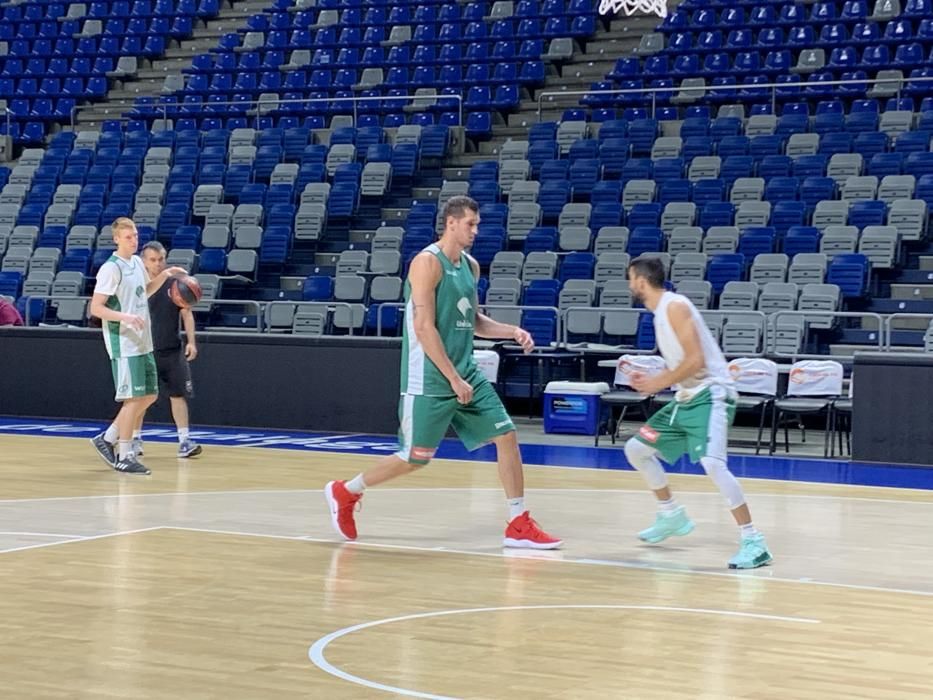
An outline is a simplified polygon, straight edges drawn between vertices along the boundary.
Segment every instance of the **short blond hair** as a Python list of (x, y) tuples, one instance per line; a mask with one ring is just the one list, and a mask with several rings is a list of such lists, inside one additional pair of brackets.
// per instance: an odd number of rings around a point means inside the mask
[(116, 234), (118, 230), (128, 228), (135, 228), (135, 222), (131, 218), (127, 217), (119, 217), (115, 219), (111, 225), (111, 230), (112, 234)]

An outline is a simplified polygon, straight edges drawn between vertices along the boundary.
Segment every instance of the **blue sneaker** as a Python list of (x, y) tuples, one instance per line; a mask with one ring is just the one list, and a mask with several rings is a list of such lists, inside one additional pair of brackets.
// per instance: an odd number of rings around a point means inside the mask
[(659, 543), (672, 536), (684, 536), (692, 532), (695, 526), (693, 522), (689, 519), (683, 506), (678, 506), (675, 510), (669, 513), (658, 512), (655, 522), (652, 526), (638, 533), (639, 540), (653, 544)]
[(751, 569), (760, 567), (768, 564), (774, 559), (768, 549), (764, 536), (760, 533), (751, 537), (743, 538), (738, 553), (729, 561), (728, 565), (730, 569)]

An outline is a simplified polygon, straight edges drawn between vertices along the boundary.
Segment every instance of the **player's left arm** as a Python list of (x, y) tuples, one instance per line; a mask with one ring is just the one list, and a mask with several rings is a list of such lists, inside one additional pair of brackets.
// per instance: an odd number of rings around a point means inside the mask
[(196, 330), (194, 315), (190, 307), (180, 310), (182, 321), (186, 336), (185, 357), (189, 362), (197, 359), (198, 351), (195, 332)]
[(667, 306), (668, 319), (684, 351), (684, 360), (675, 368), (664, 371), (653, 377), (642, 380), (636, 388), (640, 391), (647, 394), (655, 394), (699, 373), (705, 366), (705, 360), (695, 322), (688, 306), (679, 302), (673, 302)]
[[(521, 346), (526, 354), (534, 350), (534, 340), (528, 332), (517, 326), (501, 323), (479, 312), (478, 295), (474, 301), (477, 310), (475, 322), (475, 336), (486, 339), (506, 339), (513, 340)], [(474, 273), (474, 278), (478, 280), (480, 275), (479, 265), (472, 257), (466, 256)]]

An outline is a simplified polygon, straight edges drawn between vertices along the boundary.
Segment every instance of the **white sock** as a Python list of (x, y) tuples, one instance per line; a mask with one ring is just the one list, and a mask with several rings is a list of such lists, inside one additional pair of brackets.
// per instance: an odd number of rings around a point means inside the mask
[(518, 498), (508, 499), (507, 502), (509, 510), (509, 518), (510, 522), (525, 512), (524, 500), (523, 496)]
[(140, 440), (141, 442), (141, 430), (134, 430), (133, 433), (133, 440)]
[(180, 444), (188, 441), (190, 432), (188, 428), (177, 428), (178, 439)]
[(345, 485), (348, 491), (355, 494), (360, 494), (364, 492), (366, 488), (362, 472), (346, 483)]
[(132, 445), (131, 441), (119, 441), (119, 458), (121, 461), (128, 458), (132, 453)]
[(659, 512), (665, 515), (673, 514), (675, 510), (680, 506), (672, 496), (670, 499), (658, 501), (658, 508)]
[(740, 526), (741, 536), (744, 539), (756, 536), (756, 535), (760, 534), (756, 527), (755, 527), (753, 523), (748, 523), (748, 524)]
[(117, 442), (119, 437), (119, 432), (116, 423), (112, 423), (106, 430), (104, 434), (104, 438), (107, 443), (113, 444)]

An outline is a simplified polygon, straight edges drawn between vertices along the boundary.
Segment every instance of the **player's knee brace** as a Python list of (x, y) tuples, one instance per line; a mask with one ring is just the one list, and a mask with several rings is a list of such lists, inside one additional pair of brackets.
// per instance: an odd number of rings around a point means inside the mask
[(626, 458), (633, 467), (642, 473), (649, 487), (653, 490), (657, 490), (667, 486), (667, 480), (664, 470), (656, 456), (656, 450), (633, 437), (628, 440), (624, 447)]
[(700, 461), (701, 465), (716, 485), (726, 500), (731, 511), (745, 504), (745, 500), (743, 490), (727, 466), (725, 461), (717, 458), (703, 457)]

